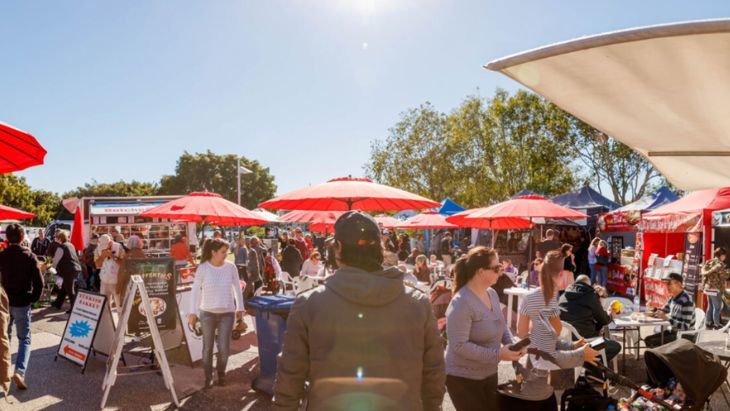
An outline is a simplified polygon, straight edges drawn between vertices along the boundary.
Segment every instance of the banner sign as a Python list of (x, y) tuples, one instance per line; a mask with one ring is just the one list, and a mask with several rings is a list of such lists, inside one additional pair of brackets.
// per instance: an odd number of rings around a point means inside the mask
[(106, 296), (83, 290), (79, 290), (73, 308), (69, 317), (60, 343), (57, 352), (56, 357), (61, 357), (79, 365), (85, 369), (89, 354), (92, 349), (98, 326), (106, 301)]
[(649, 217), (645, 215), (641, 219), (642, 231), (647, 232), (659, 232), (663, 233), (670, 232), (698, 232), (702, 230), (702, 213), (698, 213), (694, 214), (674, 214), (662, 216)]
[[(146, 259), (130, 259), (126, 261), (127, 272), (130, 276), (135, 275), (141, 276), (150, 299), (150, 303), (158, 330), (171, 330), (176, 328), (177, 322), (176, 316), (177, 307), (174, 268), (174, 260), (170, 258), (150, 258)], [(150, 330), (140, 298), (135, 298), (129, 318), (128, 331), (132, 333)]]
[(687, 292), (694, 300), (700, 281), (700, 266), (702, 261), (703, 251), (702, 233), (698, 232), (695, 233), (687, 233), (685, 239), (684, 265), (683, 266), (682, 274), (684, 281), (684, 287)]
[(622, 211), (605, 214), (599, 217), (597, 222), (599, 230), (602, 232), (624, 232), (637, 231), (637, 226), (641, 221), (641, 210), (633, 210), (631, 211)]

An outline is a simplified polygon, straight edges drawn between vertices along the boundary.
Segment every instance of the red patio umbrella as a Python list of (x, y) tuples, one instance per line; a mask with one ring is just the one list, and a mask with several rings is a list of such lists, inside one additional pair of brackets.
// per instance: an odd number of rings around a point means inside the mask
[(45, 155), (48, 153), (31, 134), (23, 131), (4, 123), (0, 123), (0, 173), (8, 173), (23, 170), (30, 167), (43, 164)]
[(395, 228), (399, 226), (403, 224), (403, 221), (387, 215), (378, 215), (374, 217), (375, 221), (380, 224), (382, 224), (383, 228), (388, 228), (386, 229)]
[(305, 210), (293, 210), (278, 218), (280, 222), (316, 223), (324, 223), (333, 225), (335, 222), (344, 212), (338, 211), (327, 211)]
[(140, 214), (141, 217), (170, 219), (178, 221), (193, 222), (198, 222), (222, 226), (241, 226), (264, 225), (270, 223), (259, 215), (223, 198), (218, 194), (207, 192), (194, 192), (185, 196), (150, 209)]
[(0, 205), (0, 220), (21, 220), (28, 219), (36, 217), (36, 215), (25, 211), (6, 206)]
[(476, 218), (468, 218), (472, 210), (466, 210), (464, 211), (445, 218), (447, 222), (454, 224), (460, 227), (465, 227), (489, 230), (509, 230), (528, 229), (534, 227), (535, 224), (528, 219), (520, 218), (490, 218), (486, 219)]
[(330, 234), (330, 233), (334, 233), (334, 223), (313, 223), (308, 226), (308, 230), (319, 233)]
[(409, 218), (400, 224), (397, 228), (414, 229), (452, 229), (459, 228), (459, 226), (446, 221), (446, 216), (433, 211), (427, 211)]
[(421, 209), (439, 207), (439, 203), (409, 192), (388, 186), (375, 183), (365, 178), (344, 177), (331, 180), (325, 183), (299, 189), (264, 202), (258, 205), (263, 208), (274, 209), (301, 210), (344, 211), (355, 209), (366, 211), (394, 211), (408, 209)]
[[(531, 218), (564, 218), (573, 219), (588, 218), (585, 214), (554, 203), (541, 196), (535, 195), (528, 195), (506, 201), (487, 207), (464, 211), (446, 219), (447, 222), (466, 224), (480, 224), (494, 227), (489, 228), (494, 229), (529, 228), (532, 224)], [(508, 227), (512, 225), (525, 225), (525, 221), (519, 220), (527, 220), (527, 227)], [(496, 228), (500, 225), (506, 226), (506, 228)]]

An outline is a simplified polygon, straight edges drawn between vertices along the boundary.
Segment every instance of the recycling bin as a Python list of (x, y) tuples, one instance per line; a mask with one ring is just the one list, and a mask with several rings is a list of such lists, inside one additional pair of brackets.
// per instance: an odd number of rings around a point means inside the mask
[(282, 295), (257, 296), (246, 302), (246, 309), (255, 311), (255, 320), (259, 357), (259, 376), (254, 379), (252, 386), (255, 390), (272, 395), (277, 365), (277, 357), (282, 349), (288, 314), (295, 300), (294, 297)]

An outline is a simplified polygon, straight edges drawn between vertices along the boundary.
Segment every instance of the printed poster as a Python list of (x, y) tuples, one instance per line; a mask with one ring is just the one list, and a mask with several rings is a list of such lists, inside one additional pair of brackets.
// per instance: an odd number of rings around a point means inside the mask
[(93, 342), (106, 300), (105, 296), (87, 291), (83, 290), (79, 290), (71, 313), (67, 322), (61, 342), (58, 349), (57, 355), (65, 358), (83, 367), (85, 366), (89, 354), (93, 346)]
[[(177, 310), (174, 262), (172, 258), (150, 258), (146, 259), (130, 259), (125, 262), (129, 276), (140, 275), (143, 280), (159, 331), (175, 329), (177, 324)], [(135, 295), (128, 322), (128, 332), (133, 333), (149, 330), (140, 295)]]

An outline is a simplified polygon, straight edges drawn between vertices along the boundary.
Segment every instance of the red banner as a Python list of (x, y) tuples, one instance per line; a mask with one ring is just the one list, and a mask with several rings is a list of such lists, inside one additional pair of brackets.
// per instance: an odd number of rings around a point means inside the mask
[(644, 278), (644, 290), (647, 306), (651, 306), (660, 308), (664, 306), (669, 299), (670, 295), (666, 285), (662, 280), (654, 278)]
[(624, 232), (637, 231), (637, 225), (641, 220), (641, 212), (637, 210), (635, 211), (628, 211), (608, 213), (598, 218), (598, 229), (602, 232)]
[(694, 213), (692, 214), (675, 214), (663, 216), (650, 217), (644, 216), (641, 221), (642, 231), (647, 232), (659, 232), (663, 233), (672, 232), (700, 232), (702, 229), (702, 213)]

